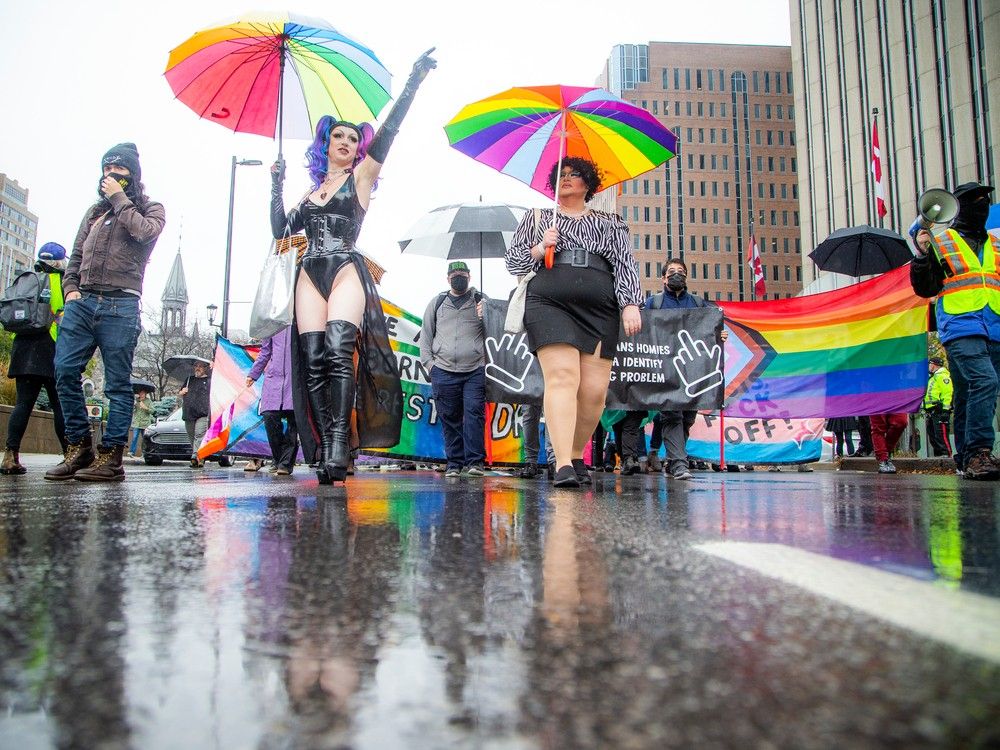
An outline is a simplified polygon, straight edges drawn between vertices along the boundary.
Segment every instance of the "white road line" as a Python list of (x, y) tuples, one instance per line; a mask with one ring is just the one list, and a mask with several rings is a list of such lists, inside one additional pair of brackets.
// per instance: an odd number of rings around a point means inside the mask
[(740, 542), (714, 542), (696, 545), (695, 549), (751, 569), (769, 577), (783, 581), (984, 659), (1000, 663), (1000, 600), (975, 593), (943, 588), (934, 584), (855, 563), (832, 558), (779, 544), (760, 544)]

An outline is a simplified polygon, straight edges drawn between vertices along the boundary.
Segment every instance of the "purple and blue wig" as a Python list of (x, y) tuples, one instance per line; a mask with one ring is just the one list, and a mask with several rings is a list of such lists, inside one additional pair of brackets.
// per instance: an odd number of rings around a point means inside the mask
[(374, 136), (374, 128), (368, 123), (363, 123), (359, 125), (344, 121), (339, 121), (331, 115), (324, 115), (317, 123), (314, 139), (306, 152), (306, 164), (314, 189), (318, 188), (327, 175), (328, 163), (328, 152), (332, 130), (338, 126), (346, 126), (356, 131), (359, 137), (358, 149), (352, 166), (356, 167), (358, 163), (365, 158), (369, 146)]

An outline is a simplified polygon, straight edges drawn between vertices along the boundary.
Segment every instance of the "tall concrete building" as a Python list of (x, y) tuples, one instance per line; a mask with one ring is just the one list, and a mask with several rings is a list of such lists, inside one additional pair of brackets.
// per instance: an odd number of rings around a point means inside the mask
[(768, 299), (793, 296), (802, 289), (796, 142), (791, 53), (789, 47), (651, 42), (647, 45), (615, 45), (599, 84), (650, 112), (679, 137), (678, 155), (662, 167), (621, 185), (616, 208), (629, 225), (645, 291), (660, 291), (662, 265), (668, 255), (683, 258), (689, 266), (689, 287), (713, 300), (753, 300), (753, 281), (747, 261), (748, 240), (752, 232), (761, 250)]
[[(808, 250), (836, 229), (861, 224), (875, 224), (904, 233), (916, 215), (916, 199), (926, 188), (955, 186), (973, 180), (996, 185), (1000, 170), (1000, 118), (995, 115), (1000, 107), (1000, 2), (987, 0), (790, 0), (793, 64), (803, 240)], [(887, 215), (881, 221), (876, 213), (871, 166), (872, 121), (876, 108), (879, 143), (887, 182)], [(803, 274), (808, 282), (818, 271), (807, 257)]]
[(5, 174), (0, 173), (0, 289), (7, 287), (16, 275), (33, 267), (36, 248), (37, 217), (27, 209), (29, 191)]

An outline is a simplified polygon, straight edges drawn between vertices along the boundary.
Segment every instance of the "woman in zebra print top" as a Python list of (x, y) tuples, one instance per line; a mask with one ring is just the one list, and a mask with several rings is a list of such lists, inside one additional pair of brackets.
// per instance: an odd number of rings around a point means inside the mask
[[(556, 486), (574, 487), (590, 479), (581, 455), (604, 409), (612, 362), (618, 343), (619, 321), (629, 337), (641, 328), (639, 309), (643, 303), (636, 264), (629, 246), (630, 231), (619, 216), (586, 208), (601, 182), (596, 165), (586, 159), (565, 158), (559, 175), (554, 163), (548, 184), (555, 192), (558, 180), (559, 210), (553, 227), (551, 209), (527, 213), (516, 231), (505, 261), (511, 274), (538, 273), (528, 284), (524, 317), (529, 347), (537, 355), (545, 381), (544, 408), (556, 460)], [(553, 268), (544, 268), (544, 257), (548, 247), (555, 248)]]

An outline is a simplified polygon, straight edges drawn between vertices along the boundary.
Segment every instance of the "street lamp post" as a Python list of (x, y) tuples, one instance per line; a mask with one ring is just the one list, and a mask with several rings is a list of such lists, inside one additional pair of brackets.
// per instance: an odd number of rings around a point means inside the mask
[(239, 160), (234, 154), (232, 158), (230, 194), (224, 277), (223, 303), (220, 330), (222, 337), (228, 337), (228, 325), (230, 298), (230, 283), (232, 240), (234, 213), (235, 179), (237, 166), (258, 166), (263, 163), (259, 160)]
[(209, 304), (206, 308), (208, 316), (208, 322), (210, 327), (217, 327), (217, 326), (221, 328), (221, 324), (216, 324), (215, 320), (218, 309), (218, 307), (214, 304)]

